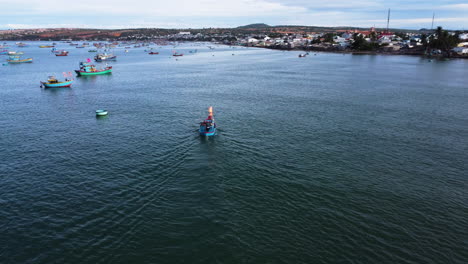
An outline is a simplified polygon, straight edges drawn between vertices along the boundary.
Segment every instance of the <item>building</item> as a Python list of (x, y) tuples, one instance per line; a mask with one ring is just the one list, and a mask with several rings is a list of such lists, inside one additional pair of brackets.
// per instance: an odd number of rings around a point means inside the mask
[(468, 55), (468, 48), (466, 47), (456, 47), (452, 49), (452, 51), (460, 55)]

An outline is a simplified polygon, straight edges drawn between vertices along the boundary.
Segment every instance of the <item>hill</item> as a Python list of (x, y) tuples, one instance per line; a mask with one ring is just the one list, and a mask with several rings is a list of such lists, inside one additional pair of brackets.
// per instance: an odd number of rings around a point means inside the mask
[(267, 28), (271, 27), (269, 25), (262, 23), (254, 23), (256, 24), (251, 24), (243, 26), (236, 27), (239, 29), (254, 29)]

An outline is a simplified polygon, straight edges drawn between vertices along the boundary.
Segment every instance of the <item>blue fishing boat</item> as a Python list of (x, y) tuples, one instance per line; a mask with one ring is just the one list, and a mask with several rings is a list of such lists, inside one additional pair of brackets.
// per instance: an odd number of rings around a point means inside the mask
[(209, 114), (207, 118), (202, 122), (200, 123), (199, 134), (203, 136), (214, 136), (216, 132), (216, 124), (214, 120), (213, 111), (212, 107), (210, 106), (208, 110)]
[(14, 64), (19, 63), (30, 63), (34, 60), (32, 58), (22, 59), (21, 60), (20, 56), (10, 56), (8, 60), (7, 58), (7, 62), (10, 63)]
[(55, 88), (70, 87), (73, 82), (73, 80), (71, 79), (65, 79), (65, 81), (64, 82), (60, 82), (53, 76), (49, 76), (49, 77), (47, 82), (41, 82), (41, 87), (48, 88)]

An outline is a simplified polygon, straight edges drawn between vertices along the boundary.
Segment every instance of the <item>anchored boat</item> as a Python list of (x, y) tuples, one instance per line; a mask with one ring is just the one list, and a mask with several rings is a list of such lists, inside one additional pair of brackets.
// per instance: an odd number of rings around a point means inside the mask
[(70, 87), (73, 82), (73, 80), (71, 79), (65, 79), (65, 81), (61, 82), (58, 81), (55, 76), (49, 76), (48, 81), (46, 82), (41, 82), (41, 87), (48, 88), (57, 88), (66, 87)]
[(68, 56), (68, 53), (70, 52), (63, 50), (61, 51), (55, 52), (55, 55), (58, 56)]
[(8, 63), (31, 63), (33, 59), (32, 58), (22, 59), (21, 60), (20, 56), (10, 56), (7, 60)]
[(112, 54), (108, 54), (104, 53), (105, 54), (97, 54), (94, 58), (94, 59), (96, 62), (109, 61), (114, 61), (116, 60), (116, 56)]
[(210, 106), (208, 110), (209, 114), (207, 118), (202, 122), (200, 123), (199, 134), (203, 136), (211, 136), (215, 135), (216, 131), (216, 124), (214, 120), (213, 111), (212, 107)]
[(80, 76), (99, 75), (111, 73), (112, 71), (112, 66), (108, 66), (103, 69), (97, 69), (95, 65), (91, 64), (90, 65), (90, 61), (86, 62), (80, 62), (80, 69), (75, 71), (79, 77)]
[(8, 51), (6, 55), (20, 55), (25, 54), (23, 52), (9, 51)]
[(108, 113), (108, 111), (103, 109), (98, 109), (100, 110), (96, 110), (96, 116), (106, 116)]

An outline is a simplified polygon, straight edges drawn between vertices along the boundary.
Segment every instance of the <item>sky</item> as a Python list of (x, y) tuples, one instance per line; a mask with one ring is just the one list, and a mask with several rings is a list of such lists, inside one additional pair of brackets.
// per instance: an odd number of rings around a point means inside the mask
[(411, 29), (430, 28), (433, 14), (435, 13), (434, 27), (439, 26), (449, 29), (468, 29), (468, 0), (325, 0), (163, 0), (79, 0), (75, 1), (53, 0), (0, 0), (0, 29), (45, 28), (68, 27), (113, 29), (124, 28), (197, 28), (220, 27), (235, 27), (255, 23), (265, 23), (271, 25), (341, 26), (364, 27), (386, 27), (388, 9), (391, 9), (390, 27)]

